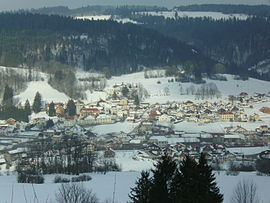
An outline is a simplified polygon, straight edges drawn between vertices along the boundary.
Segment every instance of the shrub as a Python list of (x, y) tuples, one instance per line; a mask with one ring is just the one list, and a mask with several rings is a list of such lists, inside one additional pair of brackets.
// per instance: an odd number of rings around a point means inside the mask
[(73, 182), (77, 182), (90, 181), (92, 179), (91, 176), (87, 175), (79, 175), (81, 176), (73, 177), (72, 177), (71, 181)]
[(54, 183), (66, 183), (70, 182), (70, 179), (59, 176), (55, 176), (54, 181)]

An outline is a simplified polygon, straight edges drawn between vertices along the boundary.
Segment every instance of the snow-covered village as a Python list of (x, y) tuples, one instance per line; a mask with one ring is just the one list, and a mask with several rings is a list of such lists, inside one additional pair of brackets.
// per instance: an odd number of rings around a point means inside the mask
[[(74, 151), (78, 145), (80, 153), (92, 157), (91, 171), (82, 167), (76, 173), (96, 171), (94, 177), (98, 179), (104, 176), (114, 182), (114, 175), (119, 177), (121, 183), (123, 176), (132, 176), (134, 181), (140, 171), (151, 169), (160, 157), (166, 153), (181, 162), (188, 155), (198, 160), (201, 152), (205, 153), (206, 158), (218, 175), (217, 178), (223, 181), (225, 177), (241, 177), (247, 173), (253, 174), (250, 177), (269, 178), (264, 176), (257, 170), (258, 160), (267, 158), (269, 153), (270, 125), (270, 95), (268, 91), (269, 83), (251, 78), (244, 81), (229, 75), (223, 75), (221, 80), (205, 78), (206, 82), (202, 84), (198, 84), (178, 82), (172, 77), (166, 77), (163, 70), (156, 71), (147, 71), (115, 77), (106, 81), (106, 86), (104, 90), (90, 92), (86, 90), (88, 96), (83, 100), (73, 100), (54, 89), (48, 84), (44, 78), (33, 82), (29, 82), (24, 92), (14, 96), (18, 106), (23, 109), (29, 105), (31, 110), (28, 122), (20, 122), (12, 118), (1, 120), (0, 129), (0, 143), (1, 153), (0, 158), (1, 175), (9, 175), (12, 179), (19, 166), (44, 164), (47, 166), (42, 169), (44, 174), (61, 173), (71, 173), (72, 169), (58, 167), (49, 163), (63, 164), (63, 158)], [(126, 188), (126, 194), (118, 200), (122, 202), (128, 201), (128, 192)], [(45, 180), (52, 184), (56, 180), (50, 175)], [(77, 76), (86, 78), (87, 73), (78, 72)], [(36, 111), (35, 104), (39, 98), (40, 108)], [(109, 191), (104, 200), (112, 198)], [(228, 186), (224, 186), (225, 192), (230, 193)], [(136, 182), (130, 181), (130, 187)], [(224, 87), (225, 82), (230, 84)]]
[(168, 1), (87, 0), (81, 1), (12, 0), (1, 3), (0, 10), (0, 203), (175, 203), (270, 203), (270, 46), (270, 5), (268, 0), (229, 0), (225, 2), (214, 0)]

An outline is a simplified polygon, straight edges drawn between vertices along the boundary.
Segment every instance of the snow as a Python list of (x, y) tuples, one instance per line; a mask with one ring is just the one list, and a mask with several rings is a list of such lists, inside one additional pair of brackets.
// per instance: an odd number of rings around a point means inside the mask
[[(144, 88), (148, 91), (150, 97), (143, 102), (156, 103), (165, 103), (169, 101), (176, 101), (178, 102), (190, 100), (199, 102), (201, 100), (195, 100), (195, 95), (180, 95), (180, 90), (181, 86), (184, 91), (192, 85), (197, 89), (202, 85), (198, 84), (188, 83), (170, 82), (169, 84), (168, 80), (172, 77), (151, 78), (147, 79), (144, 78), (144, 71), (115, 77), (113, 77), (107, 81), (107, 86), (105, 90), (108, 91), (114, 86), (112, 85), (124, 83), (142, 84)], [(239, 80), (234, 80), (233, 75), (224, 74), (228, 81), (221, 81), (206, 79), (206, 83), (214, 83), (225, 99), (229, 95), (237, 95), (242, 92), (246, 92), (251, 95), (258, 92), (263, 93), (269, 92), (270, 82), (251, 78), (245, 81)], [(218, 101), (223, 98), (215, 98), (213, 99), (208, 99), (208, 101)], [(157, 84), (159, 80), (160, 84)], [(134, 82), (134, 77), (136, 79)]]
[(118, 123), (102, 125), (99, 125), (92, 127), (92, 131), (97, 134), (100, 135), (111, 133), (118, 133), (123, 132), (128, 133), (132, 131), (138, 124), (136, 123), (122, 122), (118, 122)]
[[(10, 176), (0, 176), (0, 190), (1, 202), (10, 202), (13, 196), (13, 202), (15, 203), (24, 201), (26, 196), (28, 202), (34, 202), (35, 196), (35, 192), (39, 203), (40, 202), (54, 202), (55, 194), (61, 185), (62, 184), (54, 184), (53, 181), (55, 175), (45, 175), (45, 184), (37, 185), (39, 184), (21, 184), (17, 183), (15, 174)], [(130, 192), (130, 188), (134, 187), (135, 182), (140, 175), (140, 172), (132, 172), (110, 172), (106, 174), (89, 174), (92, 178), (92, 180), (88, 182), (84, 182), (85, 187), (92, 190), (97, 196), (101, 201), (110, 200), (113, 198), (114, 184), (115, 182), (115, 198), (116, 202), (120, 203), (124, 203), (129, 200), (128, 195)], [(246, 172), (242, 172), (237, 176), (227, 176), (224, 171), (219, 173), (221, 174), (216, 174), (216, 179), (221, 192), (224, 194), (224, 203), (229, 203), (235, 187), (239, 181), (244, 180), (253, 180), (257, 186), (257, 191), (261, 201), (264, 203), (268, 203), (270, 198), (269, 188), (270, 178), (269, 176), (258, 176), (253, 172), (250, 173)], [(66, 175), (65, 175), (65, 177), (71, 177)]]
[(109, 20), (111, 17), (111, 15), (94, 15), (90, 16), (81, 16), (75, 17), (75, 19), (86, 20)]
[(94, 15), (90, 16), (79, 16), (75, 17), (75, 19), (86, 20), (112, 20), (116, 21), (120, 23), (130, 23), (137, 24), (139, 23), (135, 21), (128, 18), (112, 18), (112, 16), (110, 15)]
[(92, 91), (92, 92), (89, 90), (88, 90), (85, 92), (86, 96), (86, 101), (92, 103), (92, 102), (96, 102), (102, 100), (106, 100), (107, 95), (106, 92), (100, 91)]
[[(240, 20), (246, 20), (248, 17), (248, 15), (240, 14), (224, 14), (220, 12), (211, 12), (193, 11), (177, 11), (177, 13), (178, 17), (182, 18), (187, 17), (192, 18), (207, 17), (211, 18), (215, 20), (226, 19), (236, 18)], [(146, 14), (154, 16), (163, 16), (166, 18), (175, 18), (176, 11), (164, 11), (156, 12), (152, 11), (150, 12), (139, 12), (142, 14)]]
[(225, 148), (229, 151), (233, 153), (243, 153), (245, 155), (251, 155), (258, 154), (263, 151), (268, 150), (270, 149), (270, 147), (266, 146), (264, 147), (249, 147), (233, 148)]
[(16, 99), (20, 101), (25, 101), (28, 99), (31, 105), (32, 103), (33, 105), (34, 98), (37, 92), (41, 93), (42, 101), (49, 103), (53, 101), (54, 102), (64, 102), (68, 101), (69, 97), (68, 98), (65, 94), (58, 91), (50, 86), (47, 81), (31, 81), (33, 82), (29, 82), (27, 87), (25, 91), (20, 94), (15, 96), (15, 100)]
[(153, 167), (154, 161), (150, 159), (143, 159), (135, 160), (131, 157), (133, 157), (137, 155), (139, 151), (137, 150), (131, 150), (127, 151), (116, 151), (116, 154), (115, 159), (117, 164), (119, 164), (123, 172), (124, 171), (139, 171), (151, 169)]

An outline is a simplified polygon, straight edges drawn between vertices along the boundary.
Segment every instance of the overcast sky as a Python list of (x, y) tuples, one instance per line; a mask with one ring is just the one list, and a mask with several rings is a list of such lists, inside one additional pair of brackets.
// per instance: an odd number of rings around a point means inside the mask
[(208, 3), (220, 3), (243, 4), (265, 4), (270, 5), (270, 0), (0, 0), (0, 10), (2, 11), (7, 10), (28, 9), (32, 8), (49, 7), (62, 5), (63, 6), (67, 6), (71, 8), (76, 8), (89, 5), (153, 5), (171, 7), (179, 5), (193, 4)]

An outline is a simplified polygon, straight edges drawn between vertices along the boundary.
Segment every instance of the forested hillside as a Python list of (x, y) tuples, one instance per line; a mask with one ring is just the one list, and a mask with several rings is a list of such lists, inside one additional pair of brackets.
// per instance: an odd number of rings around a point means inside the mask
[(156, 31), (132, 24), (123, 24), (112, 21), (88, 21), (78, 20), (68, 17), (53, 16), (25, 13), (1, 13), (0, 18), (0, 64), (8, 66), (18, 66), (24, 64), (31, 66), (39, 66), (42, 62), (55, 61), (74, 67), (78, 67), (87, 70), (91, 69), (102, 70), (111, 74), (119, 74), (133, 72), (139, 70), (144, 66), (150, 67), (157, 66), (179, 65), (189, 61), (195, 61), (203, 69), (211, 68), (213, 62), (202, 55), (198, 52), (194, 52), (191, 46), (172, 38), (164, 36)]
[[(168, 36), (173, 37), (194, 46), (199, 50), (200, 50), (207, 56), (222, 63), (226, 64), (227, 68), (226, 72), (229, 72), (235, 74), (246, 74), (268, 80), (270, 79), (270, 75), (269, 71), (264, 71), (264, 74), (259, 74), (257, 70), (253, 68), (252, 71), (247, 71), (252, 67), (257, 65), (270, 58), (270, 22), (269, 18), (255, 17), (244, 20), (238, 20), (234, 18), (227, 20), (216, 20), (209, 18), (178, 18), (174, 19), (161, 16), (140, 15), (136, 15), (132, 18), (141, 23), (145, 27), (154, 29)], [(269, 63), (264, 63), (269, 68)]]
[(209, 12), (207, 11), (215, 12), (219, 12), (229, 14), (236, 14), (234, 13), (241, 14), (245, 14), (253, 16), (268, 17), (270, 16), (270, 6), (264, 5), (242, 5), (216, 4), (203, 4), (201, 5), (194, 5), (182, 6), (176, 7), (177, 10), (186, 11), (204, 11)]

